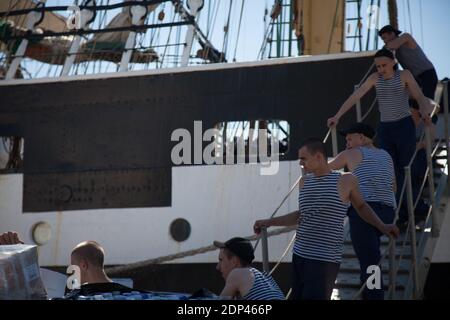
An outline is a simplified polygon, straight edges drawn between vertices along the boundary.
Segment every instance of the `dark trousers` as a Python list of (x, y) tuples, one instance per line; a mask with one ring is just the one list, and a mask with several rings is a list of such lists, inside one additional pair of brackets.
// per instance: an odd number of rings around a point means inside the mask
[[(411, 168), (412, 176), (413, 198), (415, 203), (425, 176), (426, 171), (427, 167), (427, 158), (425, 149), (420, 149), (417, 154)], [(429, 207), (423, 200), (421, 196), (415, 210), (416, 223), (420, 221), (425, 219), (428, 213)]]
[[(363, 220), (358, 214), (353, 207), (350, 207), (348, 211), (351, 238), (354, 250), (360, 263), (360, 278), (361, 284), (365, 283), (370, 275), (367, 272), (367, 268), (372, 265), (378, 265), (381, 259), (380, 246), (380, 240), (381, 232), (374, 227)], [(368, 202), (369, 205), (378, 216), (384, 223), (389, 224), (393, 222), (395, 214), (395, 210), (391, 207), (378, 202)], [(383, 281), (381, 276), (381, 289), (370, 289), (370, 291), (366, 285), (362, 295), (363, 299), (368, 300), (383, 300), (384, 296)]]
[(291, 298), (293, 300), (330, 300), (339, 269), (340, 265), (341, 264), (335, 263), (303, 258), (293, 253), (292, 293)]
[[(380, 147), (388, 152), (392, 158), (394, 164), (397, 186), (397, 192), (396, 197), (398, 202), (403, 185), (405, 175), (404, 174), (404, 167), (408, 165), (415, 151), (416, 146), (415, 127), (414, 123), (411, 117), (406, 117), (406, 118), (393, 122), (380, 123), (377, 134)], [(401, 210), (399, 214), (399, 220), (406, 221), (408, 216), (406, 210)], [(404, 195), (404, 202), (406, 205), (406, 198)]]
[(434, 68), (429, 70), (428, 70), (419, 75), (415, 78), (417, 82), (422, 89), (424, 95), (429, 98), (433, 100), (434, 100), (435, 93), (438, 82), (438, 77)]

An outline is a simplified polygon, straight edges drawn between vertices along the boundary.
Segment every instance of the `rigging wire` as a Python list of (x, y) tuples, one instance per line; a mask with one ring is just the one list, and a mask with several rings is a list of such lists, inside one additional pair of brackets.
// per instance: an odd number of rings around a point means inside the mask
[(209, 1), (208, 2), (207, 18), (206, 20), (206, 33), (209, 34), (210, 24), (212, 15), (211, 14), (211, 3), (213, 0)]
[(273, 20), (272, 17), (265, 31), (263, 41), (257, 57), (257, 60), (262, 59), (264, 58), (265, 50), (265, 48), (267, 44), (268, 39), (268, 35), (272, 33), (273, 31)]
[[(267, 38), (270, 32), (272, 31), (268, 29), (270, 29), (272, 20), (271, 20), (266, 24), (268, 13), (268, 5), (267, 0), (266, 1), (264, 13), (264, 15), (263, 22), (264, 20), (263, 33), (263, 37), (261, 46), (256, 59), (258, 60), (264, 58), (266, 46)], [(273, 30), (273, 25), (272, 28)], [(270, 51), (269, 54), (270, 56)]]
[(419, 13), (420, 19), (420, 26), (421, 34), (422, 44), (422, 48), (425, 49), (425, 40), (424, 36), (423, 19), (422, 1), (423, 0), (419, 0), (419, 8), (420, 15)]
[[(150, 38), (150, 43), (149, 41), (150, 46), (153, 45), (154, 41), (158, 42), (159, 40), (160, 28), (156, 28), (152, 30), (149, 36)], [(151, 24), (155, 24), (156, 20), (156, 13), (153, 18), (153, 23)], [(163, 11), (165, 8), (166, 7), (163, 7)]]
[(410, 1), (408, 0), (406, 0), (407, 4), (408, 13), (410, 28), (410, 33), (413, 34), (412, 19), (411, 14)]
[[(96, 29), (100, 29), (104, 27), (104, 24), (106, 16), (107, 11), (105, 10), (100, 12), (98, 16), (92, 23), (93, 25), (97, 20), (98, 22), (98, 28)], [(91, 36), (91, 39), (94, 38), (94, 40), (90, 49), (89, 48), (88, 61), (90, 61), (91, 60), (93, 55), (95, 51), (96, 43), (97, 45), (98, 37), (96, 39), (95, 36)], [(85, 75), (90, 65), (89, 63), (86, 63), (84, 73)], [(94, 60), (93, 63), (92, 68), (95, 74), (95, 72), (96, 60)], [(105, 1), (101, 0), (99, 5), (103, 6), (104, 2)], [(84, 39), (88, 41), (88, 36), (87, 35)], [(107, 0), (107, 5), (109, 5), (109, 0)], [(101, 65), (101, 62), (99, 62), (99, 65)]]
[(237, 52), (238, 44), (240, 33), (242, 21), (243, 14), (244, 8), (245, 0), (242, 0), (241, 10), (240, 15), (239, 21), (238, 30), (236, 38), (236, 43), (233, 58), (233, 62), (236, 62), (236, 56)]
[[(179, 25), (176, 30), (176, 34), (175, 39), (176, 43), (179, 44), (181, 43), (181, 28)], [(174, 47), (175, 56), (179, 58), (180, 56), (180, 45), (178, 45)], [(173, 65), (174, 65), (174, 67), (178, 66), (178, 62), (176, 60)]]
[(223, 45), (222, 50), (224, 59), (226, 56), (226, 55), (228, 44), (228, 38), (230, 27), (230, 21), (232, 8), (233, 4), (233, 0), (230, 0), (230, 4), (229, 9), (227, 20), (225, 27), (225, 31)]
[[(108, 11), (105, 10), (102, 16), (102, 12), (100, 12), (99, 17), (100, 22), (99, 23), (99, 27), (104, 27), (106, 23), (105, 23), (107, 19), (106, 19)], [(96, 40), (95, 38), (90, 54), (90, 59), (94, 53), (96, 45), (97, 45), (98, 37)], [(98, 62), (99, 66), (99, 72), (103, 63), (101, 60)], [(107, 0), (105, 5), (109, 5), (110, 1), (111, 0)], [(95, 74), (95, 62), (97, 61), (94, 61), (94, 66), (93, 68)], [(102, 3), (103, 5), (103, 0)]]
[[(215, 28), (215, 26), (217, 19), (219, 8), (219, 1), (218, 1), (216, 2), (215, 3), (215, 12), (213, 16), (212, 22), (211, 23), (211, 27), (208, 31), (206, 35), (206, 37), (208, 40), (211, 33)], [(214, 9), (213, 10), (214, 12)]]
[[(163, 66), (164, 61), (166, 53), (167, 53), (167, 46), (170, 42), (171, 33), (173, 28), (173, 26), (170, 26), (170, 27), (167, 39), (166, 46), (165, 46), (161, 61), (160, 66), (161, 69)], [(175, 20), (177, 16), (176, 12), (174, 9), (173, 14), (172, 23), (176, 21)]]
[(406, 16), (407, 18), (406, 5), (406, 1), (408, 0), (404, 0), (402, 1), (403, 7), (403, 18), (404, 16), (403, 22), (403, 26), (404, 26), (403, 30), (407, 30), (407, 20)]
[(368, 12), (368, 25), (367, 32), (366, 47), (365, 51), (369, 51), (370, 45), (371, 33), (371, 29), (373, 18), (373, 14), (372, 9), (374, 4), (374, 0), (371, 0), (370, 5), (370, 9)]
[(381, 0), (378, 0), (377, 5), (376, 16), (376, 20), (375, 25), (376, 29), (374, 33), (374, 49), (377, 50), (378, 50), (378, 46), (379, 40), (378, 32), (380, 29), (380, 14)]
[[(19, 20), (18, 25), (21, 26), (25, 25), (27, 17), (27, 15), (24, 15), (20, 17)], [(23, 3), (23, 8), (21, 9), (26, 9), (27, 2), (25, 0)]]

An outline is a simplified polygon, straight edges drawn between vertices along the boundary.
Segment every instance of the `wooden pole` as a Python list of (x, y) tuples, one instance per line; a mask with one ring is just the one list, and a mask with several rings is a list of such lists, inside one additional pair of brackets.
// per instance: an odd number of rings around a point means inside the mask
[(395, 0), (388, 0), (388, 7), (389, 19), (390, 25), (391, 25), (396, 29), (398, 29), (398, 12), (397, 1)]

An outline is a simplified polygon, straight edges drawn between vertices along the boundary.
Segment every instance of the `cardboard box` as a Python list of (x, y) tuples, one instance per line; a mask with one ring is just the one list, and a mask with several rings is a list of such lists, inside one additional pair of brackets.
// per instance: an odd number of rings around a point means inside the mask
[(34, 300), (47, 299), (46, 291), (41, 279), (37, 256), (37, 247), (32, 245), (6, 245), (0, 246), (0, 300), (27, 300), (32, 299)]

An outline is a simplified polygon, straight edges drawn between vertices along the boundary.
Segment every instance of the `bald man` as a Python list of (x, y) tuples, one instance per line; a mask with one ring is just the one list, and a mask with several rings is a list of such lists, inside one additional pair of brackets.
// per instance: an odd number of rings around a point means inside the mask
[(75, 246), (71, 253), (71, 265), (75, 265), (79, 267), (80, 271), (80, 282), (81, 286), (79, 290), (74, 290), (76, 295), (92, 295), (97, 293), (101, 293), (117, 291), (122, 292), (131, 292), (132, 289), (112, 281), (106, 274), (104, 268), (104, 259), (105, 253), (100, 244), (94, 241), (84, 241)]

